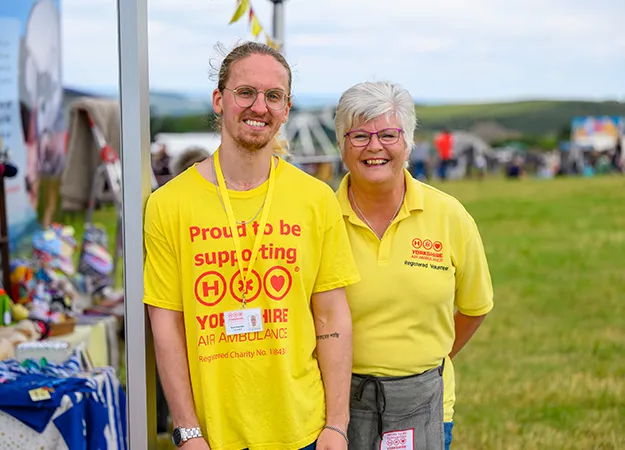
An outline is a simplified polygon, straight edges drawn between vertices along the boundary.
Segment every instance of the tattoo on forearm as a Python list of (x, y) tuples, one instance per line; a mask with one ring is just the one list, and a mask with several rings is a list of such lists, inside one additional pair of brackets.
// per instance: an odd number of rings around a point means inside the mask
[(317, 335), (316, 338), (318, 340), (322, 340), (330, 338), (339, 338), (341, 333), (335, 332), (330, 334)]

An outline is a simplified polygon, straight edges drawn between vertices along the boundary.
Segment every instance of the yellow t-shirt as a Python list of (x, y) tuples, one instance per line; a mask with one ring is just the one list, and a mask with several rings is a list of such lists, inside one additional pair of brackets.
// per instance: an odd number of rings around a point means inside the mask
[[(197, 415), (212, 450), (270, 449), (275, 450), (290, 450), (307, 446), (316, 439), (325, 422), (325, 396), (319, 368), (314, 354), (316, 342), (311, 303), (311, 294), (343, 287), (359, 280), (339, 206), (330, 187), (280, 159), (276, 169), (276, 184), (265, 233), (256, 263), (246, 283), (250, 289), (247, 299), (248, 308), (261, 308), (264, 327), (262, 332), (228, 336), (225, 332), (223, 313), (241, 308), (241, 279), (230, 227), (216, 187), (201, 176), (196, 167), (192, 167), (154, 192), (148, 200), (145, 222), (145, 303), (162, 308), (184, 312), (190, 374)], [(257, 188), (246, 192), (228, 191), (237, 221), (251, 220), (263, 205), (268, 182)], [(242, 257), (246, 271), (261, 214), (251, 224), (236, 226), (241, 238)]]
[[(481, 239), (473, 219), (456, 199), (416, 180), (406, 171), (406, 197), (399, 213), (380, 241), (351, 208), (348, 198), (349, 174), (344, 178), (337, 192), (342, 209), (352, 248), (362, 280), (346, 289), (353, 320), (353, 373), (381, 376), (402, 376), (420, 373), (438, 366), (451, 350), (455, 336), (453, 315), (456, 308), (464, 314), (474, 316), (486, 314), (493, 306), (492, 284)], [(450, 364), (450, 369), (444, 372), (445, 388), (446, 420), (453, 415), (453, 368)]]

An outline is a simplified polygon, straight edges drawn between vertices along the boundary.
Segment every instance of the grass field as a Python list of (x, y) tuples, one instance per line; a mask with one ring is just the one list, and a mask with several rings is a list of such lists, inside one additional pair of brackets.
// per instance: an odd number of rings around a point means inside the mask
[(460, 450), (625, 449), (625, 177), (591, 179), (524, 180), (516, 182), (501, 180), (451, 182), (436, 186), (460, 199), (478, 223), (488, 256), (495, 288), (495, 307), (476, 336), (456, 359), (458, 386), (453, 448)]
[(508, 182), (500, 180), (477, 183), (461, 182), (438, 186), (461, 200), (477, 221), (488, 254), (495, 291), (495, 307), (474, 339), (456, 359), (458, 388), (454, 436), (457, 449), (625, 449), (625, 178), (614, 178)]

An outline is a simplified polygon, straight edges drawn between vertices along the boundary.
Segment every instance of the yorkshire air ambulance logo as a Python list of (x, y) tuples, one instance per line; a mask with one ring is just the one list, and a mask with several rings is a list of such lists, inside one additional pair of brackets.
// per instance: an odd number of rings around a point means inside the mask
[(437, 240), (423, 239), (419, 237), (414, 237), (411, 242), (412, 246), (412, 258), (414, 259), (430, 261), (441, 262), (443, 261), (443, 243)]

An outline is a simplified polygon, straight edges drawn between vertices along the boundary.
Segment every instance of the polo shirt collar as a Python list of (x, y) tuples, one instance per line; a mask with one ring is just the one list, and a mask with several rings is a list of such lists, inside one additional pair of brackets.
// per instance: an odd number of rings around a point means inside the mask
[(415, 211), (424, 211), (424, 188), (422, 183), (413, 177), (408, 170), (404, 169), (406, 181), (406, 195), (405, 204), (410, 212)]
[[(421, 182), (413, 178), (408, 170), (404, 169), (404, 171), (406, 182), (406, 193), (404, 203), (403, 211), (405, 206), (409, 212), (416, 211), (422, 211), (424, 208), (424, 189)], [(357, 217), (351, 206), (348, 196), (348, 190), (350, 174), (348, 172), (342, 180), (337, 191), (337, 196), (343, 215), (351, 219), (357, 218)]]

